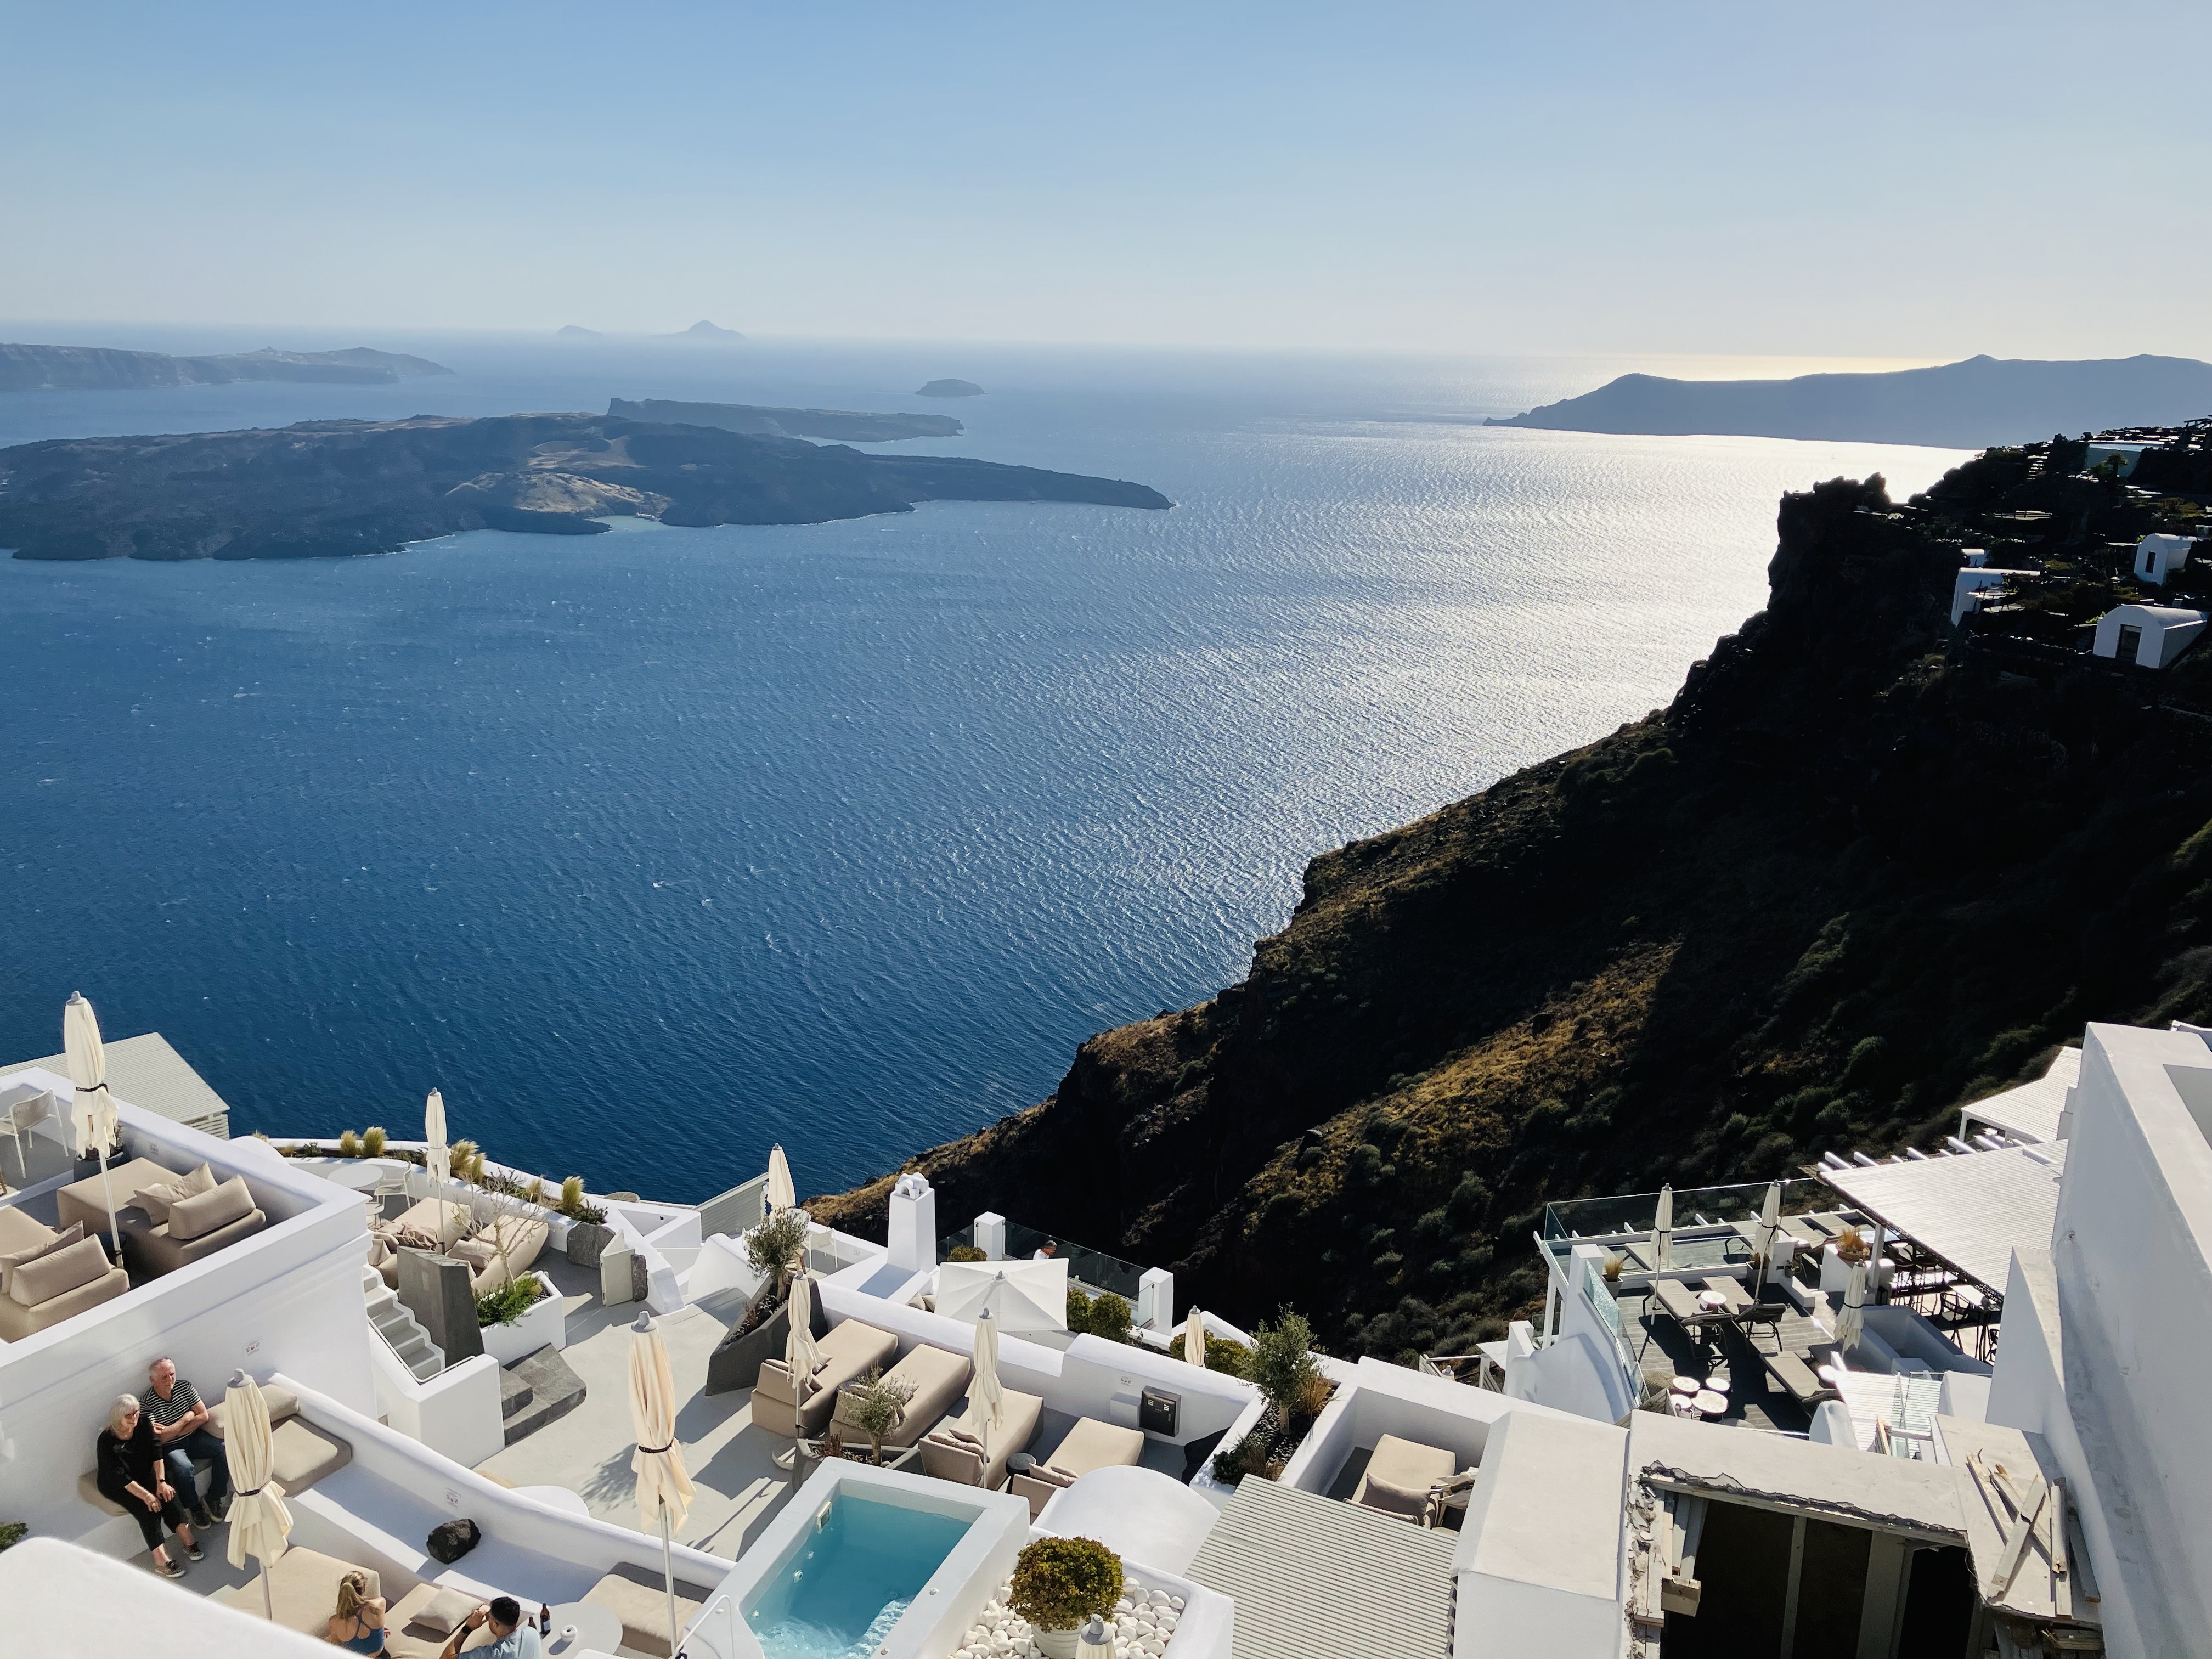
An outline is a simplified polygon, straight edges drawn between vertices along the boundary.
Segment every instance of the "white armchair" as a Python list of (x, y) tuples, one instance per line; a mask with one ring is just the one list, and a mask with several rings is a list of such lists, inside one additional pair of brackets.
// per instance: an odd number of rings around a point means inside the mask
[(16, 1170), (27, 1179), (28, 1169), (23, 1152), (22, 1134), (25, 1130), (33, 1130), (54, 1114), (58, 1104), (52, 1091), (9, 1091), (14, 1098), (0, 1095), (0, 1127), (4, 1127), (10, 1135), (15, 1155)]

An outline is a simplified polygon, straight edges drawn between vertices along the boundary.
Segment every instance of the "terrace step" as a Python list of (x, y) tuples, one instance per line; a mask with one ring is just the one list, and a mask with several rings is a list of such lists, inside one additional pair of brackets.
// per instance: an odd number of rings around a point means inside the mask
[(562, 1358), (561, 1351), (548, 1345), (501, 1370), (501, 1384), (504, 1441), (508, 1446), (574, 1410), (586, 1398), (586, 1385)]
[(430, 1340), (427, 1332), (374, 1268), (364, 1267), (362, 1281), (366, 1312), (379, 1335), (417, 1380), (428, 1380), (445, 1370), (445, 1357), (441, 1349)]

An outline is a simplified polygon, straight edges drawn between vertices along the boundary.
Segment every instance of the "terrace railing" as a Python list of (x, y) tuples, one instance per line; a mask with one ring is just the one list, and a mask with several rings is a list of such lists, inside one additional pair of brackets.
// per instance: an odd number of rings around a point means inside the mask
[[(1547, 1243), (1568, 1239), (1594, 1241), (1649, 1233), (1655, 1227), (1659, 1194), (1653, 1192), (1566, 1200), (1546, 1205), (1543, 1234)], [(1680, 1231), (1758, 1219), (1770, 1182), (1756, 1182), (1674, 1190), (1673, 1225)], [(1833, 1191), (1809, 1176), (1783, 1181), (1781, 1212), (1786, 1216), (1812, 1212), (1832, 1207)]]
[[(1049, 1243), (1054, 1257), (1068, 1261), (1071, 1281), (1094, 1293), (1105, 1292), (1119, 1296), (1134, 1310), (1144, 1269), (1137, 1264), (1072, 1242), (1062, 1237), (1010, 1221), (1005, 1226), (1006, 1257), (1015, 1260), (1029, 1259)], [(975, 1231), (972, 1225), (939, 1240), (939, 1260), (947, 1259), (953, 1248), (975, 1245)]]

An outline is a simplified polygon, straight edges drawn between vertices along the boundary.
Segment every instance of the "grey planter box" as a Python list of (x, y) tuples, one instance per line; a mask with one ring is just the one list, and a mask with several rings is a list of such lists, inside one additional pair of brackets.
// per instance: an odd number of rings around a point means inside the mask
[[(789, 1328), (789, 1304), (787, 1301), (757, 1328), (740, 1335), (735, 1334), (744, 1322), (742, 1316), (710, 1353), (704, 1392), (708, 1395), (755, 1388), (763, 1363), (783, 1358), (787, 1345)], [(817, 1339), (828, 1335), (828, 1319), (817, 1298), (813, 1308), (814, 1334)]]

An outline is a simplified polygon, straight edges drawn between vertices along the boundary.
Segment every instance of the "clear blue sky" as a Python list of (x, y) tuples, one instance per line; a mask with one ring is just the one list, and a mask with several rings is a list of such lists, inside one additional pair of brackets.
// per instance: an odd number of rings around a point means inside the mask
[(2212, 354), (2210, 7), (2205, 4), (628, 4), (121, 5), (3, 0), (5, 234), (0, 240), (0, 315), (15, 319), (674, 330), (702, 317), (758, 333), (1409, 348), (1891, 356)]

